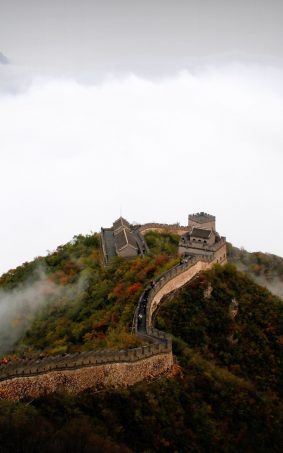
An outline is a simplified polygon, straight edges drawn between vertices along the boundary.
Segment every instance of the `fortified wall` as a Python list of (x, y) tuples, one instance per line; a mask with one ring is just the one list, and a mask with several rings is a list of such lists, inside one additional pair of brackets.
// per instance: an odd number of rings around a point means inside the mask
[(152, 318), (153, 314), (157, 308), (161, 301), (163, 297), (188, 283), (191, 280), (200, 272), (209, 269), (215, 261), (214, 259), (206, 256), (202, 256), (201, 258), (194, 257), (188, 264), (183, 264), (176, 267), (170, 270), (170, 274), (160, 282), (150, 295), (148, 308), (147, 321), (148, 326), (152, 326)]
[(141, 225), (139, 229), (140, 233), (143, 235), (150, 231), (162, 232), (167, 231), (167, 232), (176, 234), (180, 236), (181, 236), (188, 231), (188, 227), (186, 226), (182, 226), (178, 224), (171, 224), (151, 223), (146, 223), (148, 224)]
[(147, 379), (152, 379), (166, 373), (171, 369), (173, 362), (171, 342), (158, 342), (129, 350), (114, 352), (105, 350), (98, 353), (94, 352), (78, 354), (63, 358), (59, 356), (32, 363), (23, 363), (12, 366), (0, 374), (0, 399), (20, 400), (26, 398), (34, 398), (57, 391), (64, 391), (72, 394), (81, 392), (89, 388), (98, 389), (126, 387)]
[[(170, 269), (159, 277), (153, 288), (146, 288), (140, 298), (134, 315), (133, 326), (133, 331), (145, 341), (145, 345), (138, 348), (117, 351), (101, 350), (62, 356), (51, 356), (42, 360), (22, 361), (0, 366), (0, 399), (20, 400), (26, 398), (36, 398), (42, 395), (58, 391), (64, 391), (70, 393), (79, 393), (89, 388), (98, 389), (122, 387), (126, 387), (145, 380), (152, 379), (170, 373), (173, 363), (173, 359), (171, 339), (169, 335), (153, 328), (153, 314), (165, 296), (186, 284), (200, 272), (208, 269), (215, 263), (225, 264), (226, 260), (226, 255), (219, 256), (215, 253), (208, 255), (192, 256)], [(162, 228), (160, 224), (153, 225), (160, 225), (156, 228)], [(176, 225), (176, 229), (182, 227)]]
[(152, 379), (170, 372), (173, 364), (173, 359), (171, 339), (169, 335), (152, 327), (152, 315), (164, 296), (168, 294), (187, 283), (198, 273), (202, 270), (208, 269), (214, 262), (210, 257), (203, 256), (193, 258), (187, 262), (178, 265), (161, 275), (154, 288), (149, 290), (144, 308), (145, 321), (144, 326), (138, 326), (138, 315), (141, 311), (144, 294), (140, 298), (134, 317), (134, 332), (144, 340), (147, 344), (138, 348), (118, 351), (101, 350), (62, 356), (53, 356), (40, 360), (29, 361), (27, 360), (0, 367), (0, 398), (16, 400), (27, 398), (35, 398), (58, 390), (70, 393), (78, 393), (88, 388), (99, 389), (107, 388), (126, 387), (145, 380)]
[[(134, 322), (135, 331), (140, 335), (158, 338), (168, 339), (169, 336), (165, 333), (153, 328), (153, 315), (164, 297), (189, 283), (197, 274), (210, 268), (215, 264), (219, 262), (218, 258), (204, 255), (192, 257), (187, 261), (181, 263), (175, 266), (160, 276), (155, 285), (145, 297), (146, 290), (142, 295), (135, 313)], [(145, 315), (145, 321), (143, 326), (139, 326), (139, 314)], [(146, 301), (146, 305), (144, 311), (142, 309), (145, 299)], [(221, 264), (225, 264), (226, 260), (224, 260)]]

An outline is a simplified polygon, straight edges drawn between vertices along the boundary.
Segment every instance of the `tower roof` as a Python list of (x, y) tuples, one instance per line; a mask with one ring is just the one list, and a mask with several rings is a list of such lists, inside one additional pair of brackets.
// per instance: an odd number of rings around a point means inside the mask
[(138, 249), (138, 247), (134, 236), (133, 233), (125, 228), (123, 228), (115, 237), (115, 242), (117, 250), (117, 251), (121, 251), (124, 248), (129, 245), (132, 247), (136, 249)]
[(122, 217), (118, 218), (113, 224), (113, 227), (114, 233), (121, 228), (126, 228), (130, 229), (130, 225), (128, 221)]
[(190, 236), (204, 239), (208, 239), (210, 236), (212, 232), (210, 229), (200, 228), (198, 228), (194, 227)]

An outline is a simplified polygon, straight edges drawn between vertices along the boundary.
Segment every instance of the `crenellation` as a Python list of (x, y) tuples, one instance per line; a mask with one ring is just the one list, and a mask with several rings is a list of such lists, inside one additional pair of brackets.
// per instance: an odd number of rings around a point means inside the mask
[(204, 212), (200, 212), (195, 214), (190, 214), (188, 217), (188, 225), (190, 229), (194, 227), (199, 227), (203, 228), (212, 229), (214, 232), (216, 228), (215, 223), (216, 219), (215, 216), (209, 214)]
[(150, 357), (142, 358), (134, 363), (130, 362), (115, 363), (99, 365), (64, 371), (55, 371), (43, 374), (21, 377), (16, 377), (10, 380), (8, 386), (6, 381), (0, 382), (0, 399), (20, 400), (26, 398), (36, 398), (47, 393), (52, 393), (59, 389), (72, 394), (80, 392), (88, 388), (99, 389), (108, 388), (127, 387), (143, 380), (160, 376), (162, 374), (170, 371), (173, 364), (172, 354), (168, 352), (156, 354)]
[(163, 232), (165, 231), (167, 232), (176, 234), (181, 236), (182, 235), (189, 230), (187, 226), (182, 226), (178, 224), (167, 224), (155, 223), (153, 222), (151, 223), (144, 224), (139, 227), (139, 230), (142, 235), (144, 235), (149, 231)]
[(179, 244), (179, 255), (184, 258), (193, 256), (204, 255), (212, 257), (218, 262), (227, 262), (226, 238), (222, 236), (222, 238), (216, 231), (215, 224), (216, 220), (215, 216), (203, 212), (195, 214), (190, 214), (188, 223), (189, 231), (181, 236)]
[[(137, 348), (117, 351), (101, 350), (45, 357), (31, 361), (25, 360), (0, 366), (0, 398), (19, 400), (27, 397), (32, 398), (61, 389), (69, 393), (78, 393), (87, 388), (104, 388), (125, 387), (149, 378), (154, 378), (169, 372), (173, 365), (172, 342), (171, 336), (154, 328), (153, 323), (153, 314), (165, 296), (186, 284), (200, 272), (209, 268), (216, 263), (224, 264), (227, 260), (226, 249), (226, 239), (219, 236), (212, 227), (209, 233), (207, 228), (196, 227), (198, 231), (194, 231), (195, 226), (183, 227), (174, 224), (175, 231), (181, 231), (186, 234), (180, 238), (180, 247), (184, 247), (188, 253), (181, 254), (180, 263), (159, 276), (153, 287), (146, 288), (139, 300), (133, 322), (133, 331), (146, 343)], [(201, 213), (190, 216), (197, 223), (214, 222), (215, 228), (215, 217), (205, 213)], [(119, 235), (124, 228), (128, 230), (131, 226), (125, 221), (121, 221), (115, 224), (115, 232)], [(194, 247), (190, 244), (192, 231), (194, 239), (200, 236), (202, 246)], [(140, 228), (141, 234), (151, 228), (147, 225), (145, 229)], [(212, 243), (204, 243), (205, 238), (210, 238)], [(105, 245), (102, 238), (102, 247), (105, 251)], [(195, 253), (190, 253), (190, 249), (194, 249)], [(153, 224), (161, 228), (161, 224)]]

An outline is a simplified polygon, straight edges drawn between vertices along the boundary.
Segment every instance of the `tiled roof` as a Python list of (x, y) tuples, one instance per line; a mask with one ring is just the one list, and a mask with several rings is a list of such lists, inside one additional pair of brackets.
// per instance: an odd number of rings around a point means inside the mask
[(114, 232), (122, 227), (130, 228), (130, 225), (128, 221), (122, 217), (120, 217), (120, 218), (116, 220), (113, 224), (113, 226)]
[(111, 229), (103, 229), (103, 227), (101, 232), (103, 236), (105, 246), (106, 260), (108, 260), (115, 256), (116, 256), (116, 252), (115, 245), (113, 230)]
[(200, 238), (207, 239), (209, 238), (211, 234), (211, 230), (207, 229), (199, 228), (193, 228), (191, 235), (192, 237), (196, 237)]
[(116, 235), (115, 236), (115, 242), (117, 251), (119, 251), (126, 247), (128, 244), (136, 249), (138, 249), (138, 247), (134, 236), (132, 232), (131, 232), (125, 228), (124, 228)]

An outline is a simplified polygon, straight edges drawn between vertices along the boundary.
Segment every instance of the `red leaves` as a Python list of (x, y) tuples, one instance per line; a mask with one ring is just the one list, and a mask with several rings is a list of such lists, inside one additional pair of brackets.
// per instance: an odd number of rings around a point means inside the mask
[(158, 255), (155, 259), (155, 265), (158, 266), (162, 266), (166, 264), (169, 260), (169, 257), (166, 255)]
[(144, 271), (147, 277), (153, 276), (156, 270), (156, 265), (152, 264), (150, 265), (148, 265), (145, 269)]
[(132, 295), (136, 293), (138, 291), (142, 289), (142, 285), (138, 282), (133, 284), (129, 287), (128, 286), (127, 293), (128, 295)]
[(112, 293), (113, 296), (118, 299), (119, 298), (127, 296), (131, 296), (133, 295), (142, 289), (142, 284), (138, 282), (136, 282), (131, 285), (127, 287), (125, 284), (126, 283), (118, 283), (113, 290)]
[(115, 287), (112, 292), (116, 298), (120, 297), (125, 294), (125, 284), (123, 283), (118, 283)]

